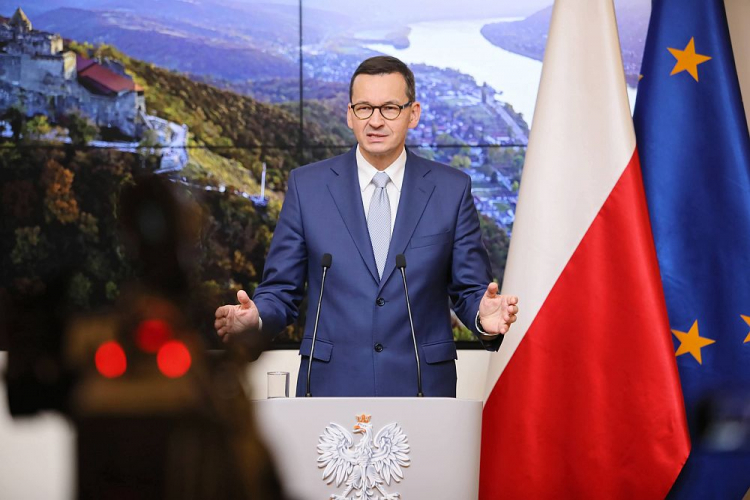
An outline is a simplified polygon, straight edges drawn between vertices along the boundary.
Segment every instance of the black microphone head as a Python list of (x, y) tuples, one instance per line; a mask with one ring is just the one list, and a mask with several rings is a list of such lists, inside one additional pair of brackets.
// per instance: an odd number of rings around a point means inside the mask
[(325, 253), (322, 257), (321, 263), (322, 267), (326, 268), (330, 268), (332, 264), (332, 255), (329, 253)]
[(396, 256), (396, 267), (400, 269), (404, 269), (406, 266), (406, 259), (404, 255), (405, 254), (399, 254), (397, 255)]

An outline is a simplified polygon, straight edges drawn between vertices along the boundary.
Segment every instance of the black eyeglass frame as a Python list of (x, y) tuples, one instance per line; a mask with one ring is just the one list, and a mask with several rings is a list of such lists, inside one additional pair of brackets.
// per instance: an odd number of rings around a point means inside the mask
[[(366, 120), (370, 118), (374, 115), (376, 108), (380, 113), (384, 120), (392, 121), (398, 119), (405, 108), (411, 106), (415, 101), (409, 101), (403, 105), (388, 103), (381, 105), (377, 106), (366, 103), (360, 103), (354, 104), (350, 103), (349, 106), (351, 108), (352, 112), (356, 118), (362, 120)], [(382, 107), (393, 106), (399, 109), (398, 115), (392, 118), (389, 118), (384, 115), (382, 111)], [(364, 117), (360, 117), (357, 113), (355, 109), (356, 105), (366, 105), (371, 108), (371, 112), (368, 116)]]

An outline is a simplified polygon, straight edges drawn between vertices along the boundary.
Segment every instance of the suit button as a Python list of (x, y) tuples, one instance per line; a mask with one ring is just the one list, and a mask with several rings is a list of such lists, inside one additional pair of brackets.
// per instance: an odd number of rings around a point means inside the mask
[(385, 300), (381, 297), (380, 297), (376, 300), (376, 304), (381, 307), (385, 305)]
[(376, 345), (375, 343), (374, 350), (377, 352), (382, 352), (384, 348), (382, 344), (378, 343)]

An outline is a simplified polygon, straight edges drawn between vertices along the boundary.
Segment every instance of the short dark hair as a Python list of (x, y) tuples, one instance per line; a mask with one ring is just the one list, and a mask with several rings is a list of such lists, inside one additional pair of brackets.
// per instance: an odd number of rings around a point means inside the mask
[(361, 74), (370, 75), (381, 75), (397, 73), (401, 74), (404, 78), (406, 83), (406, 91), (407, 97), (410, 102), (414, 102), (416, 98), (415, 83), (414, 75), (407, 65), (397, 58), (390, 56), (376, 56), (364, 60), (357, 68), (351, 78), (349, 88), (349, 100), (352, 101), (353, 84), (356, 77)]

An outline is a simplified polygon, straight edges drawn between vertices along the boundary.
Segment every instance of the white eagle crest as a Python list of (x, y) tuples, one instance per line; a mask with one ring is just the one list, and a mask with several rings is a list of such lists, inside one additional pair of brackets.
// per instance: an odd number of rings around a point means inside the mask
[[(330, 485), (334, 480), (337, 488), (346, 480), (346, 488), (342, 495), (333, 494), (330, 498), (334, 500), (396, 500), (400, 498), (400, 493), (389, 494), (385, 491), (383, 483), (390, 485), (392, 479), (399, 483), (403, 477), (402, 467), (408, 467), (410, 463), (407, 437), (397, 423), (392, 423), (382, 428), (373, 439), (372, 432), (371, 416), (363, 414), (357, 417), (357, 424), (353, 427), (354, 432), (363, 434), (361, 440), (353, 447), (353, 435), (339, 424), (331, 423), (320, 436), (317, 449), (320, 456), (317, 461), (320, 468), (324, 468), (323, 479)], [(351, 492), (355, 492), (354, 496), (349, 496)]]

